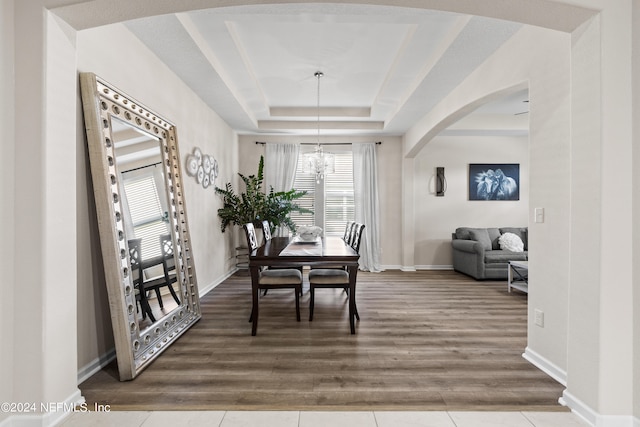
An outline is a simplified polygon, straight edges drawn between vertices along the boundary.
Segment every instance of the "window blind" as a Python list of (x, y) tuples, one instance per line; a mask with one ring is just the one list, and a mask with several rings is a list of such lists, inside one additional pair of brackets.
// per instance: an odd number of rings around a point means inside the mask
[(345, 224), (349, 221), (353, 221), (355, 215), (353, 181), (353, 160), (352, 151), (335, 153), (335, 172), (327, 175), (320, 183), (316, 183), (315, 175), (306, 173), (302, 171), (303, 154), (300, 155), (293, 187), (297, 190), (305, 190), (309, 193), (297, 201), (300, 205), (316, 212), (315, 206), (324, 202), (324, 217), (320, 218), (313, 214), (302, 214), (294, 212), (290, 215), (296, 226), (307, 225), (317, 225), (323, 228), (327, 235), (343, 235)]
[(352, 152), (335, 152), (335, 173), (327, 174), (324, 181), (325, 203), (325, 212), (324, 229), (326, 234), (332, 235), (343, 235), (346, 221), (353, 221), (355, 213), (354, 200), (353, 173), (353, 161)]

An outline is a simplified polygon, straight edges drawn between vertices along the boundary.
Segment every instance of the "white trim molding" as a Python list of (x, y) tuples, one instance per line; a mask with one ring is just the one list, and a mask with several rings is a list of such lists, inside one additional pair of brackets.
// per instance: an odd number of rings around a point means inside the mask
[(77, 383), (78, 385), (85, 381), (113, 361), (116, 357), (115, 348), (112, 349), (96, 358), (91, 362), (82, 367), (78, 372), (78, 378)]
[(453, 270), (453, 266), (451, 265), (417, 265), (416, 268), (418, 270), (435, 270), (439, 271), (448, 270)]
[[(73, 413), (79, 411), (85, 411), (86, 402), (79, 389), (76, 389), (73, 394), (62, 402), (50, 403), (46, 403), (50, 408), (49, 412), (29, 414), (27, 415), (16, 415), (12, 416), (0, 423), (0, 427), (43, 427), (56, 426)], [(37, 408), (39, 411), (41, 408)]]
[[(106, 352), (78, 370), (78, 384), (80, 384), (111, 363), (116, 358), (115, 347)], [(234, 268), (221, 278), (203, 288), (199, 288), (199, 296), (202, 297), (237, 272), (239, 268)], [(0, 427), (5, 427), (1, 423)]]
[(201, 298), (226, 280), (230, 277), (234, 275), (238, 270), (239, 272), (239, 268), (235, 267), (233, 269), (229, 271), (229, 272), (218, 279), (209, 284), (205, 287), (199, 287), (199, 297)]
[(559, 400), (560, 404), (567, 406), (577, 415), (583, 419), (592, 426), (597, 427), (640, 427), (640, 421), (637, 417), (620, 415), (603, 415), (596, 412), (586, 404), (566, 390), (565, 389), (562, 396)]
[(553, 363), (536, 352), (530, 348), (526, 347), (525, 351), (521, 356), (564, 386), (566, 387), (567, 383), (567, 375), (566, 371), (560, 368)]

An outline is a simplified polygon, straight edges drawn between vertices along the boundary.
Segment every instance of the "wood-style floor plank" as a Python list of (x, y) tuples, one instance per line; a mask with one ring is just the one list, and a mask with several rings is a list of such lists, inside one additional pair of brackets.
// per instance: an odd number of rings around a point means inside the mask
[(201, 299), (203, 318), (132, 382), (117, 381), (117, 369), (114, 362), (79, 386), (88, 403), (109, 404), (112, 410), (471, 410), (564, 411), (558, 402), (564, 387), (533, 366), (522, 357), (527, 341), (527, 296), (518, 292), (508, 293), (504, 282), (479, 282), (451, 271), (359, 273), (357, 299), (360, 316), (355, 335), (349, 333), (347, 298), (341, 290), (317, 290), (313, 322), (308, 321), (308, 292), (301, 301), (301, 322), (295, 322), (294, 293), (289, 290), (271, 291), (261, 299), (258, 335), (252, 338), (248, 319), (251, 306), (250, 279), (245, 271), (240, 271)]

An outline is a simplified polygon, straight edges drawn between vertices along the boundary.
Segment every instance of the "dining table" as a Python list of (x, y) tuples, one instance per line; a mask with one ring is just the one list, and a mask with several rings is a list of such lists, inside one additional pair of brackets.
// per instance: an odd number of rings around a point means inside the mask
[[(259, 295), (258, 282), (261, 269), (265, 267), (290, 268), (310, 267), (317, 268), (327, 268), (339, 266), (343, 266), (347, 269), (349, 276), (349, 318), (351, 334), (355, 334), (356, 298), (356, 283), (358, 268), (358, 262), (360, 255), (340, 237), (336, 236), (319, 237), (311, 241), (304, 241), (297, 236), (292, 237), (273, 237), (263, 245), (252, 251), (249, 255), (249, 267), (252, 285), (252, 301), (255, 318), (258, 319), (259, 301)], [(257, 327), (257, 322), (253, 324), (254, 332)]]

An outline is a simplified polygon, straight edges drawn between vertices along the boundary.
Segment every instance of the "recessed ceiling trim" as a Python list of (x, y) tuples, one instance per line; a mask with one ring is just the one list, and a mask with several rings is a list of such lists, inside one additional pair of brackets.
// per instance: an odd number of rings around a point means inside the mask
[(254, 66), (251, 62), (244, 46), (241, 42), (240, 38), (238, 34), (237, 25), (233, 22), (229, 21), (225, 21), (225, 25), (230, 36), (244, 65), (247, 72), (255, 84), (255, 89), (259, 96), (258, 96), (262, 103), (265, 111), (268, 107), (268, 103), (267, 99), (254, 70)]
[[(371, 117), (371, 107), (320, 107), (320, 117)], [(270, 116), (275, 117), (317, 117), (318, 113), (318, 108), (314, 107), (270, 107)]]
[(194, 42), (200, 51), (220, 77), (246, 114), (249, 119), (255, 124), (257, 120), (251, 109), (246, 104), (244, 100), (229, 74), (221, 62), (208, 45), (205, 39), (197, 28), (197, 27), (187, 13), (180, 13), (175, 15), (189, 36)]
[(400, 48), (399, 48), (380, 88), (373, 103), (374, 106), (379, 104), (381, 98), (397, 70), (401, 59), (404, 55), (410, 43), (413, 39), (415, 34), (418, 27), (417, 25), (410, 25), (407, 29), (407, 31)]
[(438, 45), (431, 56), (426, 60), (422, 68), (410, 86), (408, 86), (406, 91), (399, 99), (400, 101), (395, 108), (390, 112), (385, 121), (388, 123), (397, 115), (412, 95), (427, 77), (433, 68), (440, 60), (445, 53), (454, 42), (467, 25), (473, 16), (459, 16), (445, 36), (440, 40)]
[[(384, 122), (380, 121), (322, 121), (320, 124), (320, 129), (325, 130), (384, 130)], [(295, 121), (273, 120), (258, 120), (258, 126), (260, 130), (279, 130), (283, 129), (308, 130), (316, 130), (318, 127), (318, 121)]]

